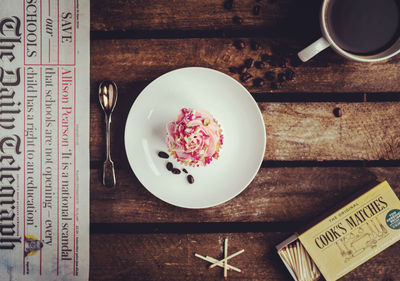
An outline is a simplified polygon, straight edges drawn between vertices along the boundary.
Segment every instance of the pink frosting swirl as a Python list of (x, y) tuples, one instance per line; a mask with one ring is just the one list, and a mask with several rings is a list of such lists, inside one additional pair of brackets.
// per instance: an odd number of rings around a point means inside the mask
[(166, 140), (170, 153), (180, 162), (192, 166), (198, 166), (201, 164), (204, 166), (210, 163), (213, 159), (217, 159), (219, 156), (219, 151), (223, 142), (223, 138), (222, 131), (218, 122), (214, 119), (210, 113), (205, 110), (197, 110), (182, 108), (177, 117), (176, 121), (172, 121), (167, 124), (167, 135)]

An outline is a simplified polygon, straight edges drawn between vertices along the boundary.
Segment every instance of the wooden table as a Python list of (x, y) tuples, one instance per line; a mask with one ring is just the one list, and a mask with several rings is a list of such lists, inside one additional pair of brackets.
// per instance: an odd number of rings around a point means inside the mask
[[(91, 0), (91, 130), (90, 134), (91, 172), (91, 251), (90, 272), (91, 280), (222, 280), (222, 270), (208, 270), (205, 262), (194, 257), (195, 252), (221, 257), (224, 237), (230, 238), (230, 251), (245, 249), (245, 253), (235, 258), (233, 264), (245, 269), (245, 274), (229, 273), (229, 280), (292, 280), (275, 251), (274, 246), (286, 238), (301, 225), (363, 187), (366, 183), (376, 178), (387, 179), (400, 196), (400, 55), (382, 63), (366, 64), (348, 61), (328, 49), (310, 61), (299, 65), (293, 58), (298, 51), (319, 37), (318, 15), (321, 0), (260, 0), (235, 0), (232, 11), (225, 9), (223, 0), (192, 0), (182, 1), (160, 0)], [(295, 72), (294, 80), (282, 83), (278, 89), (271, 90), (271, 83), (267, 81), (262, 87), (256, 87), (250, 82), (244, 84), (253, 95), (264, 117), (267, 135), (267, 145), (263, 164), (255, 179), (245, 191), (231, 201), (216, 207), (202, 210), (188, 210), (172, 206), (157, 199), (142, 186), (132, 172), (126, 159), (123, 141), (124, 125), (130, 107), (143, 88), (156, 77), (171, 70), (188, 66), (200, 66), (213, 68), (239, 79), (238, 75), (229, 72), (229, 67), (242, 65), (246, 58), (258, 60), (263, 53), (287, 60), (287, 67)], [(103, 79), (113, 79), (118, 85), (120, 94), (112, 125), (112, 154), (116, 163), (118, 185), (113, 189), (106, 189), (101, 185), (100, 178), (105, 146), (103, 116), (97, 100), (97, 85)], [(346, 276), (341, 280), (400, 280), (400, 242)], [(266, 71), (281, 73), (285, 68), (267, 64), (264, 70), (251, 68), (249, 72), (255, 77), (262, 77)], [(248, 45), (242, 50), (237, 50), (232, 43), (240, 38)], [(254, 51), (249, 47), (251, 39), (257, 41), (262, 48)], [(252, 9), (255, 4), (262, 6), (260, 14), (253, 16)], [(243, 18), (243, 24), (237, 24), (231, 20), (235, 14)], [(341, 116), (336, 118), (334, 108), (340, 108)]]

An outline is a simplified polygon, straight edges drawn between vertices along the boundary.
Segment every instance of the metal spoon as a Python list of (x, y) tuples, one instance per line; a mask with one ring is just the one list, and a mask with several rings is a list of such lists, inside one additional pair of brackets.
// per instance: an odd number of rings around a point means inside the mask
[(102, 81), (99, 86), (99, 101), (102, 108), (105, 114), (106, 130), (106, 159), (103, 165), (103, 185), (110, 188), (115, 186), (116, 182), (115, 172), (114, 168), (114, 164), (111, 159), (110, 146), (110, 132), (111, 116), (114, 109), (117, 101), (118, 93), (117, 87), (115, 83), (111, 81)]

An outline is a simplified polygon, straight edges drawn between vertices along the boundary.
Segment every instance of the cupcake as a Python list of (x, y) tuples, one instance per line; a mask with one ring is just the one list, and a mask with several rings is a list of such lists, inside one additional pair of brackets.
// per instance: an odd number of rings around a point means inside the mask
[(205, 166), (210, 163), (213, 159), (218, 159), (220, 150), (223, 143), (223, 139), (222, 130), (217, 122), (210, 113), (205, 110), (198, 110), (183, 108), (177, 115), (176, 121), (172, 121), (167, 124), (167, 133), (166, 140), (169, 152), (179, 162), (191, 166)]

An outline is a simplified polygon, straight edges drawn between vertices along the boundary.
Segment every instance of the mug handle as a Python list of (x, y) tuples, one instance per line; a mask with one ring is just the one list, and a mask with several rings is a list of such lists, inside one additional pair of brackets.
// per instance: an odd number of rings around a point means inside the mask
[(323, 37), (322, 37), (316, 41), (298, 53), (298, 57), (302, 60), (301, 61), (305, 62), (309, 60), (323, 50), (330, 46), (330, 43)]

